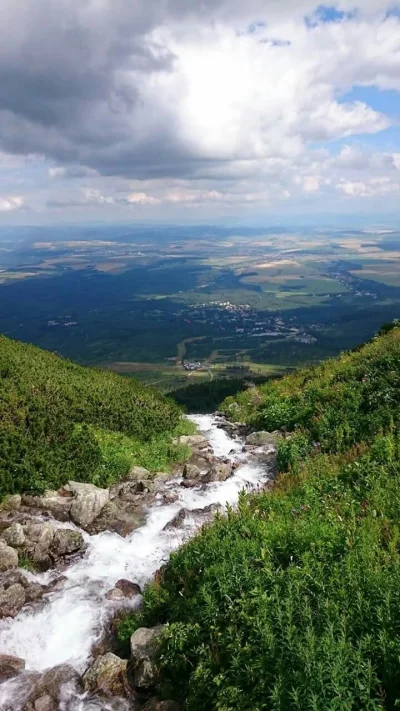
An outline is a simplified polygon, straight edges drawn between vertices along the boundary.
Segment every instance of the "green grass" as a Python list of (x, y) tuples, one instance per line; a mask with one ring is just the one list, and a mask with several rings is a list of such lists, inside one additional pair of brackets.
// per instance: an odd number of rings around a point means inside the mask
[(392, 711), (400, 705), (400, 437), (399, 430), (400, 388), (400, 329), (395, 328), (360, 349), (311, 369), (300, 371), (229, 399), (224, 408), (255, 426), (271, 429), (286, 426), (293, 434), (284, 440), (278, 451), (280, 476), (272, 493), (241, 496), (237, 510), (203, 528), (199, 535), (174, 554), (156, 582), (146, 588), (142, 613), (128, 618), (120, 625), (120, 638), (126, 641), (135, 627), (169, 622), (159, 647), (160, 697), (180, 700), (185, 711)]

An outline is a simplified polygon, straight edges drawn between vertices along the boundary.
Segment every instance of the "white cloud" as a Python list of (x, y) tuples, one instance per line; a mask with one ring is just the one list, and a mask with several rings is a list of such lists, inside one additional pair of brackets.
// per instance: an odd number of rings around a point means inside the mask
[(21, 209), (23, 206), (23, 198), (19, 196), (10, 196), (6, 197), (0, 197), (0, 212), (12, 212)]

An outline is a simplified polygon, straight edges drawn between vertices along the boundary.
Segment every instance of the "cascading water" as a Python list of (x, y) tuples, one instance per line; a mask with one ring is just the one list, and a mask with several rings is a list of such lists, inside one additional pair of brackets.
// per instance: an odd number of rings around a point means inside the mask
[[(186, 518), (182, 529), (163, 530), (181, 508), (192, 510), (202, 508), (211, 504), (235, 504), (242, 488), (252, 489), (267, 479), (268, 474), (259, 461), (250, 462), (248, 453), (242, 453), (242, 442), (231, 438), (224, 430), (217, 427), (215, 416), (201, 415), (190, 417), (210, 443), (216, 456), (229, 457), (239, 464), (233, 476), (226, 481), (209, 484), (204, 490), (181, 488), (179, 479), (170, 481), (167, 487), (178, 494), (178, 500), (172, 504), (156, 502), (149, 511), (145, 524), (125, 539), (110, 531), (91, 536), (82, 531), (88, 546), (85, 556), (65, 572), (66, 580), (62, 589), (49, 595), (46, 604), (38, 609), (22, 611), (15, 620), (8, 618), (0, 623), (0, 653), (25, 658), (27, 671), (41, 671), (62, 663), (72, 664), (81, 674), (87, 666), (92, 647), (115, 605), (106, 599), (106, 594), (121, 577), (131, 580), (143, 586), (181, 543), (196, 531), (201, 522), (201, 516), (195, 514)], [(0, 685), (0, 709), (17, 711), (23, 707), (27, 694), (28, 675), (23, 674)], [(60, 708), (77, 711), (87, 711), (109, 707), (104, 703), (98, 706), (96, 701), (75, 697), (65, 699)], [(36, 580), (43, 582), (43, 576), (35, 576)]]

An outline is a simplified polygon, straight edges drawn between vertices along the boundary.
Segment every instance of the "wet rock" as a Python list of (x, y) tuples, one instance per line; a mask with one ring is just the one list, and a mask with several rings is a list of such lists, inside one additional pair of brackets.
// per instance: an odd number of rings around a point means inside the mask
[(199, 479), (201, 475), (201, 471), (199, 467), (197, 465), (189, 463), (186, 463), (184, 466), (182, 475), (184, 479), (194, 480), (198, 480)]
[(131, 502), (118, 499), (115, 499), (106, 503), (99, 515), (88, 528), (88, 532), (92, 534), (99, 533), (105, 530), (115, 532), (124, 537), (128, 535), (138, 528), (143, 525), (146, 517), (145, 506), (145, 498), (141, 505), (137, 502)]
[(29, 581), (25, 588), (26, 602), (35, 602), (43, 597), (43, 595), (46, 591), (46, 586), (43, 586), (35, 582), (29, 583)]
[(141, 595), (141, 589), (138, 584), (125, 579), (121, 579), (116, 583), (115, 588), (121, 590), (126, 598), (132, 598)]
[(44, 695), (48, 695), (56, 701), (60, 701), (62, 693), (62, 689), (66, 684), (70, 684), (79, 689), (81, 685), (79, 674), (76, 671), (72, 666), (66, 664), (62, 664), (48, 670), (43, 673), (36, 684), (35, 693), (36, 699)]
[(174, 701), (170, 700), (164, 701), (160, 701), (156, 699), (150, 699), (143, 708), (142, 711), (180, 711), (180, 706)]
[(1, 572), (16, 568), (18, 567), (18, 553), (14, 549), (7, 545), (7, 543), (0, 538), (0, 572)]
[(0, 511), (3, 512), (17, 511), (21, 505), (21, 497), (18, 493), (14, 495), (7, 495), (4, 499), (0, 504)]
[(24, 527), (24, 531), (26, 538), (26, 547), (29, 554), (33, 561), (43, 570), (47, 570), (52, 564), (52, 559), (49, 552), (49, 549), (52, 543), (54, 537), (55, 531), (54, 527), (49, 523), (31, 523)]
[(107, 592), (105, 596), (107, 600), (112, 601), (121, 601), (125, 599), (125, 597), (122, 591), (116, 588), (112, 588)]
[(186, 508), (181, 508), (171, 520), (164, 526), (164, 530), (168, 530), (172, 529), (181, 528), (185, 521), (189, 512)]
[(141, 690), (146, 690), (152, 687), (156, 683), (158, 673), (155, 661), (157, 652), (157, 643), (165, 626), (161, 625), (153, 628), (140, 628), (133, 633), (130, 642), (132, 667), (135, 687)]
[(25, 669), (25, 660), (20, 658), (4, 654), (0, 654), (0, 683), (16, 676)]
[(216, 503), (212, 503), (202, 508), (193, 509), (191, 512), (192, 515), (197, 516), (208, 516), (216, 513), (222, 509), (223, 508), (221, 504)]
[(59, 576), (61, 577), (57, 578), (51, 582), (46, 586), (46, 591), (47, 593), (52, 592), (56, 592), (63, 589), (68, 579), (66, 576)]
[(22, 546), (25, 541), (25, 536), (22, 525), (19, 523), (14, 523), (2, 532), (2, 537), (6, 542), (10, 546), (14, 547)]
[(214, 464), (208, 472), (202, 478), (202, 483), (209, 483), (217, 481), (221, 482), (227, 480), (233, 473), (232, 463), (219, 462)]
[(50, 548), (50, 555), (55, 559), (76, 553), (82, 550), (84, 546), (84, 541), (81, 532), (70, 529), (56, 529)]
[(56, 703), (52, 697), (48, 694), (44, 694), (38, 698), (33, 702), (33, 705), (28, 705), (33, 711), (57, 711)]
[(6, 588), (0, 589), (0, 618), (6, 617), (10, 617), (14, 618), (18, 613), (26, 601), (26, 596), (24, 588), (20, 583), (15, 583)]
[(245, 444), (259, 447), (267, 445), (275, 447), (282, 436), (280, 432), (276, 432), (258, 431), (250, 434), (246, 437)]
[(172, 504), (176, 502), (179, 498), (179, 495), (174, 491), (167, 491), (162, 494), (162, 500), (164, 504)]
[(85, 690), (93, 692), (100, 692), (106, 696), (110, 697), (115, 696), (123, 696), (126, 689), (124, 679), (128, 662), (110, 652), (102, 656), (97, 658), (92, 666), (86, 672), (83, 677), (83, 682)]
[(86, 529), (99, 515), (104, 506), (106, 505), (109, 499), (109, 493), (108, 489), (101, 489), (91, 484), (84, 484), (70, 481), (69, 485), (75, 497), (72, 502), (70, 516), (73, 522), (84, 529)]

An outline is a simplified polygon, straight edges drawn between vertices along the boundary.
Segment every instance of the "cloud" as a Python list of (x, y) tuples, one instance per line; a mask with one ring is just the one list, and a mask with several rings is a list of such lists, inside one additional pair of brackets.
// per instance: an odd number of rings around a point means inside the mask
[(23, 207), (23, 198), (19, 196), (12, 196), (4, 197), (0, 196), (0, 212), (11, 212), (19, 210)]

